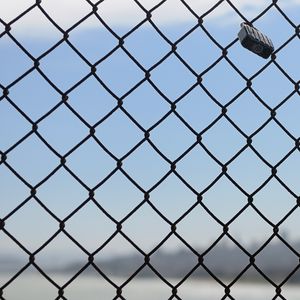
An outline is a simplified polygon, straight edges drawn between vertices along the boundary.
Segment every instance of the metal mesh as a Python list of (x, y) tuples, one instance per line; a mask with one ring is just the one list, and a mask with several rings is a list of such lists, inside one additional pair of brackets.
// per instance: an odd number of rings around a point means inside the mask
[[(185, 0), (179, 1), (197, 21), (195, 25), (173, 42), (164, 34), (162, 29), (152, 20), (153, 13), (160, 10), (167, 0), (161, 1), (148, 11), (143, 5), (143, 1), (132, 0), (144, 14), (145, 18), (121, 37), (101, 18), (101, 7), (106, 1), (93, 2), (85, 0), (90, 7), (90, 13), (74, 24), (67, 30), (63, 30), (51, 17), (43, 7), (43, 1), (39, 0), (8, 24), (0, 19), (4, 29), (0, 35), (0, 39), (7, 37), (31, 60), (32, 66), (23, 74), (16, 78), (7, 86), (0, 84), (2, 90), (1, 103), (6, 102), (30, 124), (31, 130), (7, 149), (1, 149), (0, 167), (10, 171), (15, 177), (30, 189), (28, 197), (0, 220), (0, 231), (28, 256), (28, 263), (15, 273), (0, 289), (0, 299), (6, 299), (6, 290), (27, 268), (34, 267), (58, 292), (56, 299), (67, 299), (63, 292), (88, 268), (92, 267), (116, 292), (114, 299), (126, 299), (121, 292), (146, 267), (150, 268), (163, 283), (171, 289), (169, 299), (181, 299), (180, 286), (199, 269), (203, 269), (225, 290), (222, 299), (235, 299), (231, 292), (233, 286), (249, 269), (254, 268), (274, 289), (274, 299), (286, 299), (282, 293), (282, 288), (299, 268), (297, 263), (292, 270), (280, 283), (276, 283), (269, 275), (256, 264), (256, 258), (276, 237), (299, 259), (299, 254), (279, 231), (280, 227), (290, 215), (295, 212), (300, 204), (300, 199), (297, 193), (287, 186), (284, 179), (278, 176), (277, 170), (291, 155), (299, 150), (299, 140), (277, 118), (277, 110), (288, 103), (292, 96), (299, 95), (299, 82), (294, 80), (276, 60), (276, 54), (284, 50), (287, 45), (299, 37), (299, 27), (288, 18), (278, 1), (270, 1), (269, 6), (252, 20), (247, 20), (230, 0), (216, 2), (205, 14), (199, 16)], [(294, 33), (276, 49), (271, 58), (250, 79), (241, 71), (229, 57), (231, 50), (238, 42), (237, 38), (223, 47), (206, 27), (206, 18), (224, 3), (230, 6), (233, 12), (246, 22), (254, 25), (271, 10), (276, 10), (287, 22)], [(57, 224), (58, 228), (56, 233), (32, 253), (9, 231), (6, 225), (17, 212), (32, 201), (38, 204)], [(82, 252), (86, 259), (85, 265), (61, 287), (34, 259), (47, 248), (58, 235), (64, 235)], [(10, 90), (36, 70), (60, 97), (62, 100), (35, 121), (30, 118), (14, 101), (10, 94)], [(60, 169), (64, 170), (81, 185), (86, 194), (86, 199), (66, 217), (61, 220), (36, 194)], [(9, 161), (10, 154), (34, 135), (59, 161), (55, 168), (37, 184), (33, 185), (19, 174)], [(91, 254), (68, 230), (67, 223), (86, 206), (92, 204), (115, 224), (115, 232)], [(95, 256), (117, 237), (122, 236), (142, 255), (144, 261), (120, 286), (95, 263)], [(57, 43), (37, 57), (27, 51), (20, 41), (13, 35), (12, 30), (27, 14), (37, 9), (61, 34), (62, 38)], [(39, 131), (39, 125), (61, 107), (66, 108), (78, 119), (89, 132), (82, 140), (63, 153), (59, 153)], [(89, 69), (90, 71), (65, 92), (40, 69), (40, 62), (63, 44), (67, 44)], [(69, 95), (92, 76), (115, 100), (114, 108), (92, 125), (69, 103)], [(68, 165), (68, 159), (75, 151), (92, 140), (114, 161), (115, 166), (108, 175), (95, 185), (91, 187), (83, 177), (79, 177)], [(120, 42), (93, 65), (69, 39), (70, 34), (92, 16), (97, 18), (100, 25)], [(108, 212), (95, 195), (97, 191), (107, 184), (108, 180), (116, 173), (121, 173), (142, 195), (140, 203), (120, 220)], [(180, 240), (199, 261), (174, 285), (152, 264), (151, 258), (165, 243), (172, 236)], [(155, 214), (169, 226), (169, 232), (150, 252), (146, 252), (122, 230), (122, 226), (146, 205), (149, 205)], [(95, 134), (102, 124), (117, 112), (121, 112), (143, 133), (143, 138), (123, 156), (117, 157)], [(119, 96), (107, 86), (97, 72), (98, 68), (118, 50), (122, 50), (144, 76), (124, 94)], [(194, 204), (173, 223), (156, 206), (151, 199), (152, 193), (172, 174), (194, 195)], [(149, 83), (169, 107), (168, 112), (149, 128), (145, 128), (125, 107), (126, 100), (133, 92), (145, 83)], [(190, 244), (177, 230), (178, 225), (198, 207), (202, 207), (223, 231), (202, 253)], [(169, 165), (169, 170), (148, 190), (127, 172), (122, 164), (146, 143), (160, 158), (162, 163)], [(206, 258), (225, 237), (229, 239), (248, 257), (248, 264), (228, 283), (221, 279), (206, 264)], [(169, 51), (147, 70), (126, 47), (126, 41), (146, 22), (169, 47)], [(205, 202), (206, 193), (223, 178), (227, 178), (247, 199), (244, 206), (225, 224)], [(230, 232), (231, 225), (248, 209), (253, 209), (274, 232), (254, 253), (250, 253)], [(188, 146), (175, 160), (171, 160), (152, 140), (151, 135), (169, 117), (176, 117), (194, 137), (194, 143)], [(197, 190), (189, 184), (189, 179), (181, 174), (175, 167), (199, 145), (219, 168), (220, 172), (204, 189)], [(175, 99), (170, 98), (152, 79), (151, 74), (166, 62), (168, 58), (175, 56), (194, 78), (194, 84)], [(177, 107), (197, 86), (202, 90), (219, 109), (220, 113), (212, 122), (200, 130), (196, 129), (177, 111)], [(225, 164), (206, 146), (202, 139), (203, 135), (210, 131), (223, 120), (227, 120), (244, 139), (244, 144)], [(221, 54), (217, 59), (199, 73), (177, 51), (178, 46), (196, 30), (201, 30), (212, 43), (212, 47), (219, 49)], [(224, 105), (215, 98), (205, 85), (203, 78), (224, 61), (237, 72), (246, 85)], [(274, 223), (262, 213), (256, 205), (256, 195), (273, 180), (279, 183), (282, 187), (294, 200), (294, 205), (279, 222)], [(251, 150), (255, 155), (270, 172), (269, 176), (251, 193), (247, 192), (241, 184), (229, 174), (228, 169), (246, 150)], [(253, 145), (253, 140), (271, 122), (276, 123), (294, 143), (294, 147), (275, 164), (271, 164)], [(228, 113), (231, 107), (246, 92), (250, 92), (269, 116), (258, 129), (249, 135), (244, 132), (230, 117)], [(252, 84), (253, 80), (271, 66), (277, 68), (295, 89), (287, 95), (274, 107), (270, 107), (267, 100), (260, 97)]]

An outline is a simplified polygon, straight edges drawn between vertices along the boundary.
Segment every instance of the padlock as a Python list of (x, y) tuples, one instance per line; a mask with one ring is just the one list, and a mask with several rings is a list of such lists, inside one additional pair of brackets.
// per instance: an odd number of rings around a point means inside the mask
[(274, 47), (272, 42), (270, 38), (260, 32), (260, 31), (253, 27), (245, 23), (241, 23), (241, 29), (238, 34), (239, 39), (243, 47), (244, 47), (258, 55), (266, 59), (271, 55), (274, 50)]

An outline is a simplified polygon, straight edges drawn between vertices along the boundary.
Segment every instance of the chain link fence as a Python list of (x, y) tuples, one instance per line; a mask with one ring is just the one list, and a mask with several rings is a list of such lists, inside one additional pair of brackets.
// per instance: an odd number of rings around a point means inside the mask
[[(277, 238), (299, 259), (300, 255), (280, 230), (285, 221), (298, 210), (300, 203), (299, 194), (289, 186), (277, 171), (292, 155), (298, 154), (300, 141), (277, 117), (277, 111), (288, 104), (295, 95), (299, 101), (299, 84), (277, 60), (277, 55), (281, 52), (292, 42), (299, 39), (299, 25), (294, 23), (287, 15), (280, 1), (271, 1), (261, 13), (251, 20), (247, 19), (231, 0), (218, 1), (202, 15), (198, 15), (188, 1), (181, 0), (182, 9), (192, 15), (194, 21), (192, 26), (173, 42), (165, 33), (163, 29), (154, 22), (152, 16), (171, 0), (160, 1), (150, 9), (143, 6), (143, 1), (131, 0), (145, 16), (141, 21), (121, 36), (102, 18), (101, 9), (106, 0), (94, 2), (89, 0), (81, 0), (90, 6), (90, 12), (66, 30), (62, 29), (45, 9), (42, 0), (38, 0), (8, 23), (0, 19), (1, 28), (0, 39), (9, 38), (31, 62), (31, 66), (22, 74), (14, 79), (7, 85), (0, 82), (2, 92), (0, 103), (5, 103), (30, 125), (30, 130), (20, 138), (16, 139), (9, 147), (0, 149), (0, 167), (2, 171), (10, 173), (29, 190), (28, 196), (7, 213), (0, 215), (0, 232), (27, 256), (28, 262), (20, 268), (4, 283), (0, 286), (0, 299), (9, 299), (6, 295), (6, 290), (28, 269), (32, 267), (57, 290), (56, 299), (67, 299), (65, 292), (85, 270), (92, 267), (115, 291), (114, 299), (126, 299), (123, 290), (148, 267), (170, 290), (169, 299), (184, 299), (180, 293), (182, 284), (201, 269), (224, 290), (222, 299), (236, 299), (231, 289), (251, 269), (255, 269), (274, 290), (273, 299), (285, 299), (282, 289), (299, 269), (299, 263), (295, 264), (282, 281), (278, 282), (256, 263), (256, 258)], [(269, 11), (276, 11), (287, 23), (293, 33), (278, 46), (270, 58), (249, 78), (230, 57), (231, 50), (239, 44), (238, 37), (223, 46), (206, 27), (206, 19), (224, 3), (243, 21), (255, 26)], [(36, 203), (57, 225), (57, 231), (34, 251), (30, 251), (9, 229), (10, 220), (31, 202)], [(45, 251), (57, 237), (62, 235), (68, 238), (79, 250), (85, 258), (85, 264), (63, 284), (59, 285), (47, 271), (37, 262), (36, 257)], [(38, 193), (62, 168), (83, 188), (86, 198), (70, 213), (63, 219), (45, 203)], [(33, 72), (38, 72), (43, 79), (60, 98), (59, 102), (49, 109), (38, 119), (31, 118), (21, 106), (17, 104), (10, 92), (13, 88), (21, 84)], [(33, 136), (40, 141), (59, 162), (42, 180), (35, 185), (18, 171), (18, 167), (10, 162), (15, 150), (21, 147)], [(96, 262), (95, 257), (119, 236), (123, 237), (143, 258), (143, 262), (119, 285)], [(115, 231), (92, 252), (68, 230), (68, 223), (90, 203), (102, 213), (101, 218), (107, 218), (115, 225)], [(88, 134), (75, 145), (63, 152), (59, 152), (40, 131), (41, 125), (63, 106), (82, 123)], [(61, 36), (60, 40), (36, 58), (13, 33), (14, 27), (33, 11), (38, 11)], [(62, 45), (67, 45), (89, 69), (88, 73), (67, 90), (62, 90), (57, 82), (48, 76), (40, 66), (42, 62)], [(71, 34), (91, 17), (96, 18), (102, 28), (119, 42), (105, 55), (92, 64), (70, 39)], [(184, 246), (188, 248), (197, 261), (175, 285), (152, 263), (152, 258), (171, 237), (176, 237)], [(128, 178), (128, 183), (141, 194), (141, 201), (120, 219), (108, 211), (96, 195), (116, 173)], [(91, 124), (83, 115), (81, 111), (74, 108), (70, 99), (70, 94), (78, 89), (91, 77), (114, 99), (113, 107), (103, 116)], [(169, 228), (169, 233), (148, 252), (126, 233), (123, 227), (147, 205)], [(92, 187), (85, 177), (77, 174), (68, 163), (74, 153), (85, 146), (91, 140), (97, 144), (99, 151), (113, 160), (115, 165), (108, 174)], [(143, 137), (123, 155), (117, 156), (96, 134), (103, 124), (120, 111), (139, 131)], [(174, 221), (167, 217), (152, 200), (151, 195), (171, 176), (175, 176), (194, 197), (194, 203)], [(143, 76), (120, 96), (107, 85), (97, 70), (117, 52), (121, 51), (140, 71)], [(126, 101), (137, 89), (148, 83), (160, 96), (162, 102), (169, 107), (167, 112), (148, 128), (126, 109)], [(168, 165), (168, 171), (148, 189), (139, 180), (124, 168), (124, 163), (146, 144), (158, 155), (161, 163)], [(149, 25), (169, 47), (168, 52), (148, 68), (126, 47), (126, 42), (145, 24)], [(230, 240), (248, 259), (248, 263), (228, 282), (212, 270), (206, 263), (206, 259), (225, 237)], [(195, 247), (177, 230), (181, 223), (200, 207), (222, 231), (216, 239), (200, 251)], [(251, 209), (271, 228), (272, 234), (254, 252), (250, 252), (241, 241), (231, 234), (231, 228), (243, 213)], [(152, 133), (171, 117), (175, 117), (193, 137), (194, 142), (184, 149), (175, 159), (171, 159), (152, 139)], [(151, 77), (156, 69), (165, 64), (170, 57), (175, 57), (194, 79), (194, 83), (176, 98), (169, 97)], [(197, 189), (189, 183), (189, 177), (181, 174), (177, 167), (197, 147), (201, 147), (219, 169), (218, 175), (202, 188)], [(218, 182), (226, 177), (242, 195), (238, 200), (244, 205), (226, 223), (220, 218), (205, 200), (207, 194)], [(196, 87), (201, 89), (219, 110), (219, 114), (208, 124), (200, 129), (194, 127), (181, 114), (177, 108), (192, 92)], [(180, 55), (178, 48), (195, 30), (200, 30), (210, 41), (211, 48), (216, 48), (220, 54), (212, 63), (199, 72)], [(204, 143), (203, 136), (224, 120), (228, 121), (237, 133), (243, 137), (245, 144), (224, 162)], [(294, 204), (276, 224), (260, 210), (256, 203), (256, 197), (272, 180), (276, 181), (293, 200)], [(214, 96), (205, 84), (205, 77), (224, 61), (228, 64), (228, 69), (234, 70), (244, 82), (244, 86), (227, 102)], [(249, 192), (238, 179), (231, 176), (229, 170), (231, 166), (249, 149), (269, 171), (267, 178), (254, 189)], [(251, 93), (268, 116), (261, 125), (249, 134), (244, 131), (230, 116), (230, 108), (247, 92)], [(258, 136), (270, 123), (275, 123), (293, 143), (293, 147), (274, 164), (252, 144)], [(287, 80), (292, 90), (275, 105), (270, 107), (267, 99), (260, 97), (253, 84), (255, 79), (271, 68), (276, 68)], [(1, 197), (0, 202), (13, 201), (8, 197)], [(35, 159), (26, 154), (25, 161)], [(5, 130), (9, 131), (14, 125), (10, 123)], [(31, 93), (34, 98), (34, 89), (23, 93)], [(297, 64), (297, 58), (289, 58)], [(119, 136), (115, 138), (121, 141), (123, 137)], [(16, 188), (10, 187), (11, 193)], [(228, 142), (225, 136), (223, 143)]]

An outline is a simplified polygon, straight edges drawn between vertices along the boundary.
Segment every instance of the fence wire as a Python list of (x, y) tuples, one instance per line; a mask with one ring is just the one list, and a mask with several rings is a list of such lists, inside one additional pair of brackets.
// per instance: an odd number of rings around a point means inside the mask
[[(96, 2), (85, 0), (90, 7), (90, 13), (64, 31), (47, 12), (41, 0), (37, 2), (8, 23), (0, 19), (4, 29), (0, 34), (0, 38), (8, 37), (32, 61), (32, 67), (7, 86), (0, 84), (2, 91), (1, 102), (7, 101), (31, 126), (31, 130), (8, 149), (1, 149), (0, 166), (12, 172), (16, 178), (25, 184), (30, 190), (30, 194), (26, 199), (0, 220), (0, 231), (24, 252), (28, 257), (28, 263), (15, 273), (0, 289), (0, 299), (6, 299), (6, 289), (26, 270), (33, 267), (58, 291), (56, 299), (67, 299), (63, 291), (74, 282), (87, 268), (91, 267), (116, 290), (115, 299), (127, 299), (122, 294), (122, 290), (148, 266), (161, 281), (170, 288), (170, 299), (180, 299), (180, 287), (197, 269), (202, 268), (225, 290), (222, 299), (235, 299), (230, 290), (250, 268), (254, 268), (274, 289), (274, 299), (286, 299), (282, 293), (282, 288), (299, 269), (298, 263), (294, 269), (278, 284), (256, 264), (256, 257), (277, 237), (286, 247), (300, 259), (300, 253), (292, 247), (279, 230), (284, 221), (297, 210), (300, 203), (300, 196), (288, 187), (278, 175), (277, 170), (292, 154), (300, 149), (300, 140), (291, 133), (276, 117), (277, 109), (286, 104), (293, 95), (300, 95), (299, 82), (294, 80), (276, 60), (277, 53), (281, 51), (293, 40), (299, 38), (299, 26), (289, 19), (278, 1), (271, 1), (264, 11), (251, 20), (247, 19), (230, 0), (220, 0), (202, 15), (198, 15), (185, 0), (180, 1), (198, 22), (173, 43), (152, 19), (152, 14), (160, 9), (168, 0), (161, 1), (148, 11), (143, 5), (143, 1), (132, 0), (144, 14), (145, 18), (123, 35), (119, 36), (106, 22), (101, 15), (101, 6), (104, 0)], [(205, 25), (206, 18), (223, 3), (227, 3), (243, 22), (254, 25), (270, 10), (276, 10), (294, 30), (294, 34), (279, 46), (259, 71), (248, 79), (228, 56), (233, 46), (238, 42), (238, 37), (224, 47), (213, 36)], [(33, 200), (58, 224), (58, 231), (34, 252), (29, 251), (6, 227), (11, 217)], [(65, 235), (86, 257), (86, 264), (63, 285), (59, 285), (35, 260), (36, 256), (45, 250), (58, 235)], [(9, 162), (10, 153), (32, 136), (36, 137), (61, 161), (44, 179), (34, 186), (23, 177)], [(37, 192), (60, 168), (64, 170), (81, 185), (86, 192), (87, 198), (71, 213), (62, 220), (37, 196)], [(38, 72), (43, 78), (61, 97), (61, 101), (36, 121), (32, 120), (14, 101), (9, 91), (34, 71)], [(94, 203), (115, 225), (116, 231), (91, 254), (65, 227), (66, 223), (89, 203)], [(119, 234), (126, 239), (144, 258), (144, 262), (120, 286), (95, 263), (95, 256), (99, 253)], [(66, 107), (89, 131), (89, 135), (63, 154), (57, 152), (51, 143), (40, 134), (39, 125), (60, 107)], [(40, 68), (40, 62), (63, 44), (67, 44), (91, 71), (66, 91), (61, 90)], [(31, 54), (13, 34), (12, 30), (27, 14), (37, 9), (63, 37), (58, 42), (38, 57)], [(95, 193), (117, 172), (122, 173), (143, 195), (143, 200), (121, 220), (112, 215), (96, 200)], [(71, 154), (90, 140), (94, 140), (104, 152), (115, 161), (115, 167), (108, 176), (91, 188), (84, 179), (74, 173), (67, 163)], [(171, 236), (175, 236), (198, 258), (198, 263), (175, 285), (162, 275), (151, 262), (152, 257)], [(69, 95), (91, 77), (95, 78), (99, 84), (115, 99), (115, 107), (101, 119), (91, 126), (69, 102)], [(117, 111), (121, 111), (143, 132), (144, 138), (121, 157), (116, 157), (103, 142), (95, 135), (97, 128)], [(90, 17), (96, 17), (101, 25), (119, 41), (117, 46), (93, 65), (69, 39), (70, 34)], [(147, 203), (153, 210), (170, 228), (169, 234), (147, 253), (122, 230), (123, 225)], [(161, 185), (170, 175), (174, 175), (194, 194), (195, 203), (173, 223), (155, 206), (151, 199), (151, 193)], [(169, 171), (147, 191), (123, 169), (123, 162), (144, 144), (148, 144), (160, 157), (163, 162), (169, 164)], [(122, 50), (144, 75), (142, 79), (123, 95), (119, 96), (107, 86), (97, 72), (98, 68), (118, 50)], [(148, 82), (170, 107), (168, 112), (150, 128), (145, 128), (125, 108), (126, 99), (139, 87)], [(191, 245), (177, 231), (177, 226), (197, 207), (201, 207), (224, 229), (220, 236), (201, 253)], [(220, 242), (226, 236), (248, 257), (249, 262), (230, 283), (225, 282), (206, 265), (206, 257)], [(126, 47), (126, 40), (147, 22), (169, 46), (169, 52), (147, 70)], [(171, 116), (175, 116), (194, 136), (195, 143), (191, 145), (176, 159), (171, 161), (151, 139), (152, 132)], [(177, 106), (196, 86), (200, 87), (214, 103), (220, 107), (220, 115), (205, 128), (199, 132), (188, 123), (177, 111)], [(195, 190), (177, 170), (176, 165), (199, 145), (220, 168), (220, 174), (202, 190)], [(171, 56), (176, 56), (195, 78), (195, 83), (175, 100), (168, 97), (151, 79), (152, 72), (164, 63)], [(244, 194), (248, 201), (226, 224), (203, 201), (207, 192), (222, 178), (226, 178), (240, 191)], [(254, 209), (259, 216), (272, 227), (273, 233), (254, 253), (250, 253), (230, 232), (231, 225), (249, 208)], [(240, 76), (245, 82), (245, 87), (225, 105), (217, 101), (207, 89), (202, 80), (203, 76), (225, 60)], [(245, 138), (245, 145), (224, 164), (202, 142), (202, 136), (216, 124), (225, 119)], [(177, 47), (192, 33), (199, 29), (203, 32), (216, 48), (220, 49), (221, 56), (199, 74), (177, 51)], [(229, 166), (247, 150), (251, 149), (263, 164), (269, 168), (270, 176), (255, 190), (250, 195), (238, 181), (232, 178), (227, 171)], [(274, 223), (261, 212), (255, 203), (255, 195), (269, 183), (274, 178), (294, 199), (294, 206), (278, 223)], [(294, 148), (274, 166), (253, 146), (252, 141), (271, 121), (281, 127), (288, 137), (294, 140)], [(230, 108), (246, 91), (250, 92), (269, 113), (269, 118), (252, 134), (248, 135), (226, 114)], [(276, 67), (294, 87), (294, 91), (288, 95), (275, 107), (270, 107), (267, 102), (258, 95), (252, 85), (252, 81), (270, 66)]]

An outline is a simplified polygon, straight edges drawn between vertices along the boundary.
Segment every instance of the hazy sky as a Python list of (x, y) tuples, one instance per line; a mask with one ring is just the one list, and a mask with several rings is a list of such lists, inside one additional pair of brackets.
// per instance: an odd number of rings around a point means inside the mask
[[(203, 87), (195, 86), (177, 105), (177, 111), (196, 132), (200, 132), (221, 114), (221, 109), (204, 91), (204, 86), (223, 106), (247, 86), (245, 81), (224, 59), (203, 77)], [(7, 154), (7, 162), (34, 187), (59, 165), (59, 158), (49, 150), (38, 137), (33, 134)], [(24, 111), (32, 121), (36, 121), (59, 102), (62, 97), (42, 77), (36, 70), (9, 88), (9, 99)], [(22, 209), (6, 220), (6, 229), (33, 251), (58, 230), (58, 224), (32, 199)], [(63, 167), (37, 189), (37, 197), (62, 220), (88, 197), (88, 192)], [(61, 106), (39, 124), (38, 132), (62, 156), (89, 134), (89, 129), (65, 106)], [(90, 72), (90, 67), (64, 42), (52, 52), (40, 60), (40, 70), (64, 93)], [(115, 169), (117, 163), (91, 138), (67, 158), (66, 164), (89, 188), (93, 188)], [(61, 39), (61, 35), (36, 7), (26, 16), (12, 25), (11, 32), (34, 57), (39, 57), (48, 49)], [(66, 230), (92, 252), (115, 232), (115, 224), (91, 203), (66, 222)], [(120, 220), (143, 200), (143, 193), (118, 171), (96, 191), (95, 198), (116, 220)], [(119, 159), (144, 138), (143, 132), (122, 111), (118, 110), (96, 128), (96, 137)], [(116, 107), (116, 101), (94, 77), (90, 76), (87, 80), (69, 94), (69, 103), (91, 126)], [(97, 75), (119, 98), (145, 77), (144, 73), (133, 63), (123, 50), (119, 49), (97, 66)], [(147, 192), (169, 171), (170, 166), (145, 142), (123, 161), (123, 169)], [(150, 193), (150, 200), (172, 223), (195, 203), (197, 197), (173, 173)], [(149, 129), (170, 110), (170, 105), (146, 81), (124, 99), (124, 108), (145, 129)], [(70, 33), (69, 40), (91, 63), (95, 63), (118, 44), (118, 40), (105, 29), (94, 16)], [(123, 224), (123, 231), (147, 252), (170, 232), (170, 226), (158, 216), (147, 203)], [(172, 113), (162, 124), (151, 131), (150, 140), (173, 162), (196, 141), (195, 135)], [(171, 56), (151, 72), (151, 81), (173, 102), (196, 83), (196, 76), (181, 63), (175, 55)], [(197, 144), (177, 165), (176, 171), (198, 192), (204, 190), (221, 172), (220, 166)], [(147, 70), (170, 51), (170, 47), (148, 23), (125, 39), (124, 46)], [(178, 44), (177, 53), (199, 74), (221, 56), (221, 50), (214, 45), (199, 27)], [(224, 222), (230, 220), (236, 212), (246, 204), (248, 198), (223, 176), (204, 196), (204, 203)], [(224, 117), (203, 135), (203, 143), (222, 163), (226, 162), (246, 144), (246, 140)], [(196, 24), (196, 20), (183, 6), (181, 1), (170, 0), (153, 14), (153, 21), (173, 43)], [(199, 206), (177, 225), (178, 233), (194, 246), (205, 245), (220, 236), (222, 228)], [(228, 115), (248, 136), (269, 119), (270, 113), (249, 91), (245, 91), (228, 109)], [(249, 149), (228, 166), (228, 173), (250, 194), (270, 176), (270, 169)], [(294, 147), (294, 141), (273, 121), (253, 138), (253, 145), (269, 163), (275, 165)], [(131, 1), (108, 0), (99, 5), (99, 14), (120, 37), (145, 17), (144, 13)], [(257, 93), (271, 108), (275, 107), (288, 95), (294, 91), (294, 84), (283, 75), (276, 66), (272, 64), (253, 81), (253, 87)], [(0, 85), (3, 89), (33, 66), (32, 62), (6, 34), (0, 38)], [(256, 194), (254, 204), (276, 224), (294, 205), (296, 200), (273, 178), (266, 187)], [(4, 98), (0, 103), (0, 151), (5, 152), (31, 130), (31, 124)], [(236, 38), (241, 20), (225, 2), (204, 21), (204, 26), (223, 47)], [(6, 166), (0, 165), (0, 218), (4, 218), (19, 204), (30, 196), (30, 191)], [(230, 233), (243, 242), (262, 240), (271, 234), (272, 230), (250, 207), (230, 227)], [(85, 1), (52, 1), (42, 1), (42, 7), (65, 29), (91, 11)], [(276, 49), (295, 33), (293, 28), (274, 8), (254, 24), (271, 37)], [(248, 78), (269, 62), (247, 51), (238, 42), (229, 49), (228, 57)], [(300, 135), (299, 110), (299, 94), (294, 94), (287, 103), (278, 109), (277, 118), (297, 139)], [(295, 151), (287, 161), (278, 167), (278, 175), (295, 194), (299, 194), (299, 175), (300, 160), (299, 151)], [(293, 58), (299, 53), (299, 40), (296, 36), (287, 47), (278, 53), (277, 60), (296, 83), (300, 79), (299, 62)], [(80, 251), (61, 233), (40, 255), (41, 259), (62, 252), (74, 255)], [(34, 1), (0, 1), (0, 18), (8, 23)], [(268, 6), (269, 1), (253, 1), (233, 1), (249, 19)], [(295, 24), (299, 24), (300, 10), (296, 1), (277, 1)], [(133, 249), (120, 235), (103, 250), (105, 254)], [(298, 238), (299, 211), (295, 211), (282, 227), (289, 231), (293, 239)], [(0, 232), (0, 254), (17, 251), (16, 245)], [(199, 13), (205, 12), (215, 1), (186, 1)], [(171, 248), (182, 244), (172, 236), (165, 246)], [(139, 1), (149, 9), (159, 1)]]
[[(58, 25), (65, 29), (69, 28), (73, 24), (84, 16), (91, 12), (91, 6), (86, 0), (42, 0), (42, 6), (52, 18), (56, 21)], [(135, 24), (144, 18), (145, 14), (133, 0), (105, 0), (98, 6), (101, 13), (102, 18), (112, 24), (122, 26)], [(188, 11), (180, 0), (168, 1), (157, 10), (153, 12), (153, 20), (160, 25), (175, 25), (184, 22), (195, 21), (195, 17)], [(43, 22), (41, 12), (35, 9), (23, 18), (18, 29), (27, 35), (38, 34), (45, 34), (50, 35), (49, 27), (47, 22)], [(13, 0), (9, 1), (1, 1), (0, 6), (2, 20), (7, 23), (11, 21), (24, 11), (33, 5), (36, 2), (32, 0)], [(254, 17), (271, 2), (267, 0), (232, 0), (231, 2), (248, 18)], [(232, 16), (233, 10), (224, 0), (212, 14), (208, 15), (206, 19), (214, 19), (221, 17), (223, 21), (237, 21), (237, 15)], [(185, 2), (199, 15), (203, 14), (219, 1), (212, 0), (186, 0)], [(79, 27), (82, 29), (100, 27), (96, 18), (90, 18)], [(290, 8), (300, 3), (300, 0), (280, 0), (280, 6), (284, 8)], [(141, 0), (140, 2), (145, 8), (149, 10), (159, 3), (159, 0)], [(91, 3), (96, 3), (101, 1), (92, 0)]]

